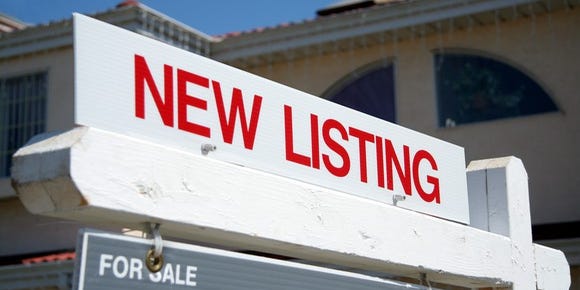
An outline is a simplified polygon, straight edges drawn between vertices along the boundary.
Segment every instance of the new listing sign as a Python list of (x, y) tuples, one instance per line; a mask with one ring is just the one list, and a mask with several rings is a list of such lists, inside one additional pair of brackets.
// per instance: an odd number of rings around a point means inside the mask
[(78, 14), (74, 18), (75, 80), (76, 123), (122, 134), (163, 145), (174, 150), (180, 150), (263, 171), (393, 205), (395, 196), (399, 199), (397, 206), (464, 223), (469, 223), (464, 152), (460, 147), (367, 115), (203, 57)]

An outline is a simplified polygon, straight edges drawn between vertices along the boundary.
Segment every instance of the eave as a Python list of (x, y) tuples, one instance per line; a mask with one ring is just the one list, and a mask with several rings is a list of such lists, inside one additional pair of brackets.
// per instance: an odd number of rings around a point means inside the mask
[(572, 6), (573, 1), (552, 3), (555, 1), (543, 0), (534, 1), (526, 0), (505, 1), (501, 0), (422, 0), (397, 2), (330, 16), (320, 17), (314, 20), (288, 26), (268, 29), (259, 32), (242, 34), (238, 36), (226, 38), (212, 46), (212, 58), (237, 66), (251, 66), (270, 62), (295, 60), (310, 54), (326, 54), (353, 48), (394, 42), (415, 37), (419, 38), (435, 33), (445, 33), (451, 30), (458, 30), (508, 21), (520, 17), (530, 17)]
[[(142, 4), (121, 7), (93, 15), (94, 18), (98, 19), (135, 32), (196, 53), (204, 55), (210, 55), (210, 43), (216, 40), (212, 37), (207, 35)], [(0, 34), (0, 60), (15, 57), (72, 46), (73, 42), (72, 31), (72, 18), (41, 25), (34, 26), (18, 31)]]

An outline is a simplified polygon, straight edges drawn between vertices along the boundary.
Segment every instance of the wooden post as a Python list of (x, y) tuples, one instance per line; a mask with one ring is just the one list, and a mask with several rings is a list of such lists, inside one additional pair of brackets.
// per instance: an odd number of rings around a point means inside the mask
[(474, 201), (470, 205), (471, 218), (476, 222), (471, 226), (511, 238), (511, 252), (512, 262), (514, 266), (512, 270), (514, 276), (513, 289), (533, 289), (535, 285), (535, 276), (534, 251), (532, 242), (531, 223), (528, 188), (528, 177), (521, 160), (513, 157), (475, 161), (468, 166), (468, 184), (470, 201)]
[[(38, 137), (14, 155), (13, 183), (23, 204), (33, 213), (95, 223), (111, 222), (126, 227), (140, 228), (144, 222), (160, 222), (163, 235), (218, 244), (223, 246), (267, 252), (360, 269), (418, 278), (425, 276), (430, 281), (470, 287), (512, 287), (516, 289), (568, 289), (570, 282), (568, 263), (561, 252), (532, 244), (531, 237), (526, 173), (520, 160), (513, 157), (480, 161), (471, 164), (468, 171), (470, 195), (476, 194), (479, 201), (471, 206), (473, 223), (472, 227), (271, 174), (212, 159), (210, 154), (206, 156), (195, 155), (121, 135), (87, 127), (79, 127), (59, 135)], [(477, 210), (482, 202), (488, 205), (486, 210)]]

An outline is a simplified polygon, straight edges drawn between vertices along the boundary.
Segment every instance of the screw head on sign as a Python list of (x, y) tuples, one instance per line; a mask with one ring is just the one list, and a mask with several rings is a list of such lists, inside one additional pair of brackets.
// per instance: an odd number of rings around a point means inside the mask
[(201, 147), (201, 151), (203, 155), (207, 155), (209, 152), (214, 151), (217, 149), (217, 146), (216, 146), (212, 144), (202, 144)]
[(402, 195), (395, 194), (394, 196), (393, 194), (393, 205), (395, 205), (396, 206), (399, 201), (404, 201), (406, 198), (406, 196)]

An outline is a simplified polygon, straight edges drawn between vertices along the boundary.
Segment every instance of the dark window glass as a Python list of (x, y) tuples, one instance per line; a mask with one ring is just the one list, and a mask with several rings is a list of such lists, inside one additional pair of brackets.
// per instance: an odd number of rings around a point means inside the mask
[(362, 73), (355, 73), (350, 77), (340, 82), (340, 86), (332, 90), (328, 97), (331, 101), (390, 122), (395, 122), (394, 89), (394, 73), (393, 64), (386, 66), (376, 67), (362, 71)]
[(437, 92), (439, 115), (439, 126), (448, 127), (461, 124), (536, 114), (558, 110), (556, 105), (549, 96), (537, 83), (520, 71), (513, 67), (501, 62), (492, 59), (479, 56), (462, 54), (435, 54)]
[(29, 75), (0, 79), (0, 177), (10, 176), (11, 159), (16, 150), (23, 145), (33, 136), (45, 130), (46, 110), (47, 82), (47, 73), (38, 73)]

